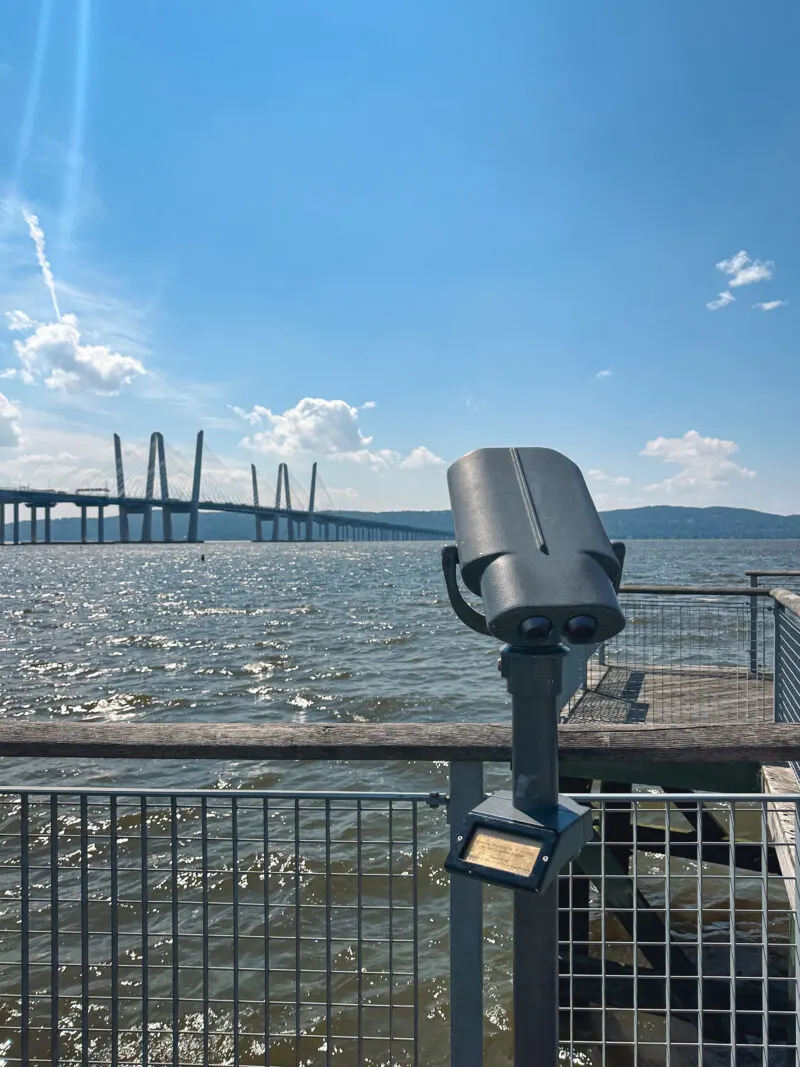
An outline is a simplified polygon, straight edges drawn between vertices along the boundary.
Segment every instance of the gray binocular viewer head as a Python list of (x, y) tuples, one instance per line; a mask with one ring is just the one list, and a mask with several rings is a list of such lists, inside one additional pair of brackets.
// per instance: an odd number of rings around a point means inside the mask
[[(546, 448), (486, 448), (469, 453), (450, 466), (447, 477), (457, 543), (443, 551), (443, 562), (450, 600), (457, 615), (470, 626), (514, 646), (547, 647), (564, 640), (573, 644), (600, 643), (622, 631), (625, 621), (617, 597), (624, 557), (624, 545), (610, 543), (579, 468), (564, 455)], [(463, 582), (470, 591), (482, 599), (485, 617), (468, 606), (458, 591), (455, 571), (459, 564)]]

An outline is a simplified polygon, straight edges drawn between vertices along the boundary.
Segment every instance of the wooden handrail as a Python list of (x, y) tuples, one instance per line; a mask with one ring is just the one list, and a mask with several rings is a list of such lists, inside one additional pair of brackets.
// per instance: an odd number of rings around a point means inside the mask
[(783, 588), (771, 590), (770, 594), (776, 602), (795, 615), (800, 617), (800, 594), (784, 589)]
[[(272, 760), (480, 761), (510, 762), (511, 728), (503, 724), (410, 722), (402, 723), (291, 725), (127, 723), (17, 723), (6, 720), (0, 724), (0, 756), (22, 757), (167, 759)], [(702, 725), (617, 725), (565, 726), (559, 727), (559, 753), (561, 760), (625, 764), (640, 762), (682, 764), (742, 762), (775, 763), (800, 760), (800, 725), (764, 723), (751, 724)]]
[(771, 594), (770, 590), (764, 587), (740, 586), (721, 586), (717, 587), (711, 586), (644, 585), (621, 585), (620, 594), (656, 594), (663, 595), (724, 596), (769, 597)]

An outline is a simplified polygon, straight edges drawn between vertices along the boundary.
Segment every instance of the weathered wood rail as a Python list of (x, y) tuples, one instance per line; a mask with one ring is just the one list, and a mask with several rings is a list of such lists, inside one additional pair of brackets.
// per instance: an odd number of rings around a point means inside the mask
[[(504, 724), (410, 722), (377, 724), (196, 724), (66, 723), (17, 723), (6, 721), (0, 724), (0, 756), (19, 757), (170, 759), (475, 761), (510, 762), (512, 730)], [(560, 726), (559, 731), (559, 756), (564, 762), (600, 762), (624, 767), (639, 762), (679, 764), (776, 763), (800, 759), (800, 724), (749, 723), (712, 726), (686, 725), (624, 725)]]
[(738, 586), (706, 586), (653, 585), (649, 584), (642, 585), (632, 584), (621, 586), (620, 593), (627, 594), (680, 595), (686, 596), (761, 597), (769, 597), (773, 595), (771, 590), (766, 587)]

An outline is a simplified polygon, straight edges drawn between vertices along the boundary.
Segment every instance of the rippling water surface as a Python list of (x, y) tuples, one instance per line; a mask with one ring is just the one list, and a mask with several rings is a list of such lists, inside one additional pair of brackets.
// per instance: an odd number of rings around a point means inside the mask
[[(216, 543), (202, 546), (8, 547), (0, 553), (4, 575), (0, 588), (0, 701), (4, 718), (30, 721), (311, 723), (322, 722), (507, 721), (509, 707), (495, 668), (497, 644), (465, 629), (453, 616), (445, 595), (437, 543), (277, 544)], [(127, 785), (174, 788), (231, 787), (306, 789), (446, 788), (446, 765), (291, 764), (200, 761), (83, 761), (0, 760), (0, 784)], [(800, 569), (800, 542), (661, 542), (651, 541), (628, 544), (627, 582), (744, 584), (746, 569)], [(487, 987), (490, 1035), (497, 1035), (493, 1063), (508, 1062), (507, 1032), (508, 898), (501, 895), (487, 914), (487, 951), (497, 976)], [(422, 853), (420, 901), (430, 926), (423, 933), (428, 948), (444, 949), (437, 912), (447, 904), (440, 855)], [(440, 975), (425, 980), (422, 1006), (429, 1022), (440, 1020), (447, 992)], [(444, 1059), (445, 1028), (439, 1024), (433, 1054)]]
[[(437, 543), (309, 544), (217, 543), (199, 546), (19, 547), (2, 551), (3, 582), (0, 586), (0, 701), (4, 717), (38, 721), (66, 718), (99, 721), (298, 723), (439, 720), (505, 720), (508, 705), (494, 669), (497, 645), (465, 629), (453, 616), (444, 593)], [(743, 584), (747, 568), (800, 568), (799, 542), (648, 541), (628, 544), (627, 582)], [(117, 779), (154, 786), (274, 784), (276, 770), (245, 764), (175, 766), (172, 762), (148, 765), (143, 776), (128, 764), (115, 763)], [(110, 765), (75, 763), (41, 768), (48, 778), (106, 783)], [(325, 786), (352, 785), (358, 769), (344, 767), (324, 773)], [(26, 779), (27, 773), (16, 761), (5, 761), (1, 773), (10, 784)], [(313, 788), (316, 772), (304, 767), (303, 784)]]

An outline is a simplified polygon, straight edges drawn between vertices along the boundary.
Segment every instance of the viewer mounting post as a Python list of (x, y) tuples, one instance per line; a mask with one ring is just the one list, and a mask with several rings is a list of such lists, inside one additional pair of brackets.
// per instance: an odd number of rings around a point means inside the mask
[[(466, 454), (447, 471), (457, 545), (444, 548), (441, 559), (449, 598), (456, 615), (470, 628), (503, 641), (499, 666), (512, 703), (512, 790), (494, 793), (464, 815), (461, 827), (452, 827), (452, 847), (444, 866), (453, 873), (514, 889), (513, 989), (514, 1067), (556, 1067), (558, 1060), (558, 875), (592, 836), (591, 812), (558, 792), (558, 729), (564, 660), (573, 645), (595, 646), (622, 631), (625, 622), (617, 599), (625, 547), (609, 542), (579, 468), (561, 454), (545, 448), (489, 448)], [(457, 585), (458, 570), (466, 587), (483, 601), (484, 615), (465, 601)], [(453, 1000), (450, 1011), (457, 1014), (462, 1006)], [(456, 944), (460, 932), (453, 928), (450, 937)]]

